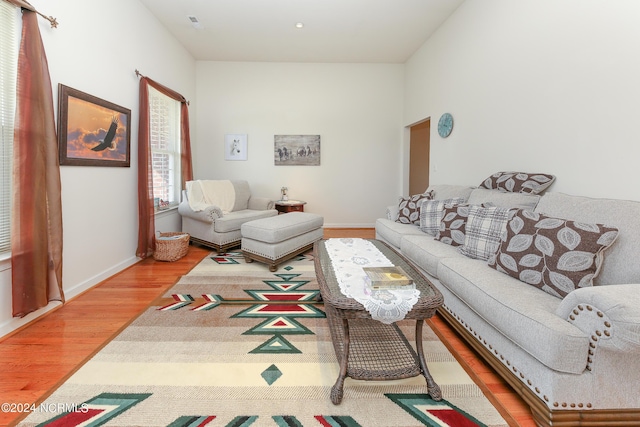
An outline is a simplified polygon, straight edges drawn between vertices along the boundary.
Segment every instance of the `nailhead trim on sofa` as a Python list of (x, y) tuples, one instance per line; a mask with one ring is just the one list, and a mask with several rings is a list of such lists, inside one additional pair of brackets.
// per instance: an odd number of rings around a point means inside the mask
[(606, 339), (612, 336), (611, 329), (611, 323), (604, 313), (599, 310), (595, 310), (591, 305), (585, 304), (579, 304), (572, 310), (572, 314), (569, 315), (568, 321), (574, 325), (578, 319), (578, 316), (582, 314), (589, 315), (593, 313), (601, 319), (601, 329), (597, 328), (594, 333), (590, 338), (589, 350), (586, 369), (590, 371), (592, 370), (593, 359), (598, 346), (599, 341), (602, 339)]
[[(474, 331), (467, 322), (445, 305), (441, 306), (451, 315), (455, 318), (471, 333), (488, 349), (493, 351), (493, 353), (497, 355), (504, 364), (511, 367), (511, 369), (515, 374), (519, 374), (520, 378), (526, 379), (527, 386), (545, 401), (549, 402), (548, 396), (542, 395), (539, 387), (534, 385), (530, 379), (526, 378), (524, 374), (518, 370), (515, 366), (511, 366), (511, 362), (507, 359), (498, 350), (493, 348), (493, 345), (489, 343)], [(553, 402), (553, 407), (572, 408), (584, 408), (582, 407), (591, 408), (593, 403), (587, 402), (588, 403), (578, 402), (577, 403), (571, 402), (570, 403), (564, 402), (560, 403), (558, 402)], [(590, 309), (593, 310), (592, 306)]]

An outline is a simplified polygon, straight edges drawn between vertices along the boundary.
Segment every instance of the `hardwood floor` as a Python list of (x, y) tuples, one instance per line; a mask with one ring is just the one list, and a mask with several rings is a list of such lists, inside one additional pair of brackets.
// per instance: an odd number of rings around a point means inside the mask
[[(0, 378), (0, 403), (14, 403), (20, 405), (37, 404), (48, 396), (88, 358), (97, 352), (116, 334), (125, 327), (147, 306), (206, 256), (211, 251), (199, 246), (191, 246), (187, 255), (178, 261), (169, 263), (146, 259), (110, 278), (25, 327), (0, 340), (0, 364), (2, 371)], [(535, 426), (528, 408), (512, 389), (493, 372), (457, 335), (442, 319), (436, 316), (428, 323), (456, 356), (469, 375), (473, 378), (511, 426), (531, 427)], [(338, 237), (353, 237), (374, 238), (374, 229), (325, 229), (325, 238)], [(27, 414), (0, 411), (0, 426), (13, 425)]]

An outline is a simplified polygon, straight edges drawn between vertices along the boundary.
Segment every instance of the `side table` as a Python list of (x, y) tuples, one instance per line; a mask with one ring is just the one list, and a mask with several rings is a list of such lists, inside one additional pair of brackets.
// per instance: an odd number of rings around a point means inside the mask
[(290, 200), (286, 201), (280, 200), (275, 202), (275, 206), (279, 213), (279, 214), (293, 212), (304, 212), (304, 206), (306, 203), (305, 201), (295, 200)]

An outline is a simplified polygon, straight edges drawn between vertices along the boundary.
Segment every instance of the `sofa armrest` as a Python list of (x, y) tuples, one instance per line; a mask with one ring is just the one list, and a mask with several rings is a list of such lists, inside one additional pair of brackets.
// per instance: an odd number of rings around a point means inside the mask
[(214, 222), (218, 218), (224, 217), (221, 208), (212, 205), (201, 211), (196, 212), (192, 210), (185, 197), (181, 202), (178, 207), (178, 211), (181, 216), (190, 218), (204, 222), (210, 223)]
[(591, 338), (591, 347), (603, 346), (624, 351), (640, 348), (640, 284), (622, 284), (618, 285), (595, 286), (577, 289), (569, 293), (563, 300), (556, 310), (556, 314), (578, 327)]
[(248, 202), (248, 209), (257, 210), (265, 210), (274, 209), (275, 203), (274, 201), (269, 199), (265, 197), (255, 197), (251, 196)]

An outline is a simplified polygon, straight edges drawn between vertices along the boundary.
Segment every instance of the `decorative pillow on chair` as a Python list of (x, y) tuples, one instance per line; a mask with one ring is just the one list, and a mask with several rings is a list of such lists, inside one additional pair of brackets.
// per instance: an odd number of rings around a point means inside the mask
[(599, 273), (604, 256), (603, 252), (614, 243), (618, 235), (618, 228), (597, 224), (589, 224), (551, 217), (530, 211), (519, 210), (508, 223), (506, 236), (495, 255), (490, 258), (488, 264), (497, 270), (528, 284), (535, 286), (552, 295), (562, 298), (575, 289), (592, 286), (593, 280)]
[(443, 214), (444, 206), (447, 204), (451, 205), (452, 204), (464, 203), (465, 199), (461, 198), (451, 198), (453, 199), (423, 201), (420, 208), (420, 218), (419, 222), (420, 230), (428, 234), (435, 236), (438, 231)]
[(540, 194), (550, 186), (555, 181), (555, 175), (536, 173), (512, 172), (498, 172), (485, 179), (479, 186), (480, 188), (495, 189), (506, 192), (523, 193)]
[(460, 252), (467, 256), (472, 258), (486, 260), (496, 252), (505, 233), (507, 224), (511, 216), (517, 209), (500, 207), (483, 207), (476, 205), (469, 206), (469, 212), (466, 225), (464, 245), (460, 246)]
[(425, 200), (431, 200), (433, 196), (433, 191), (429, 191), (422, 194), (415, 195), (408, 197), (399, 197), (398, 216), (395, 221), (405, 224), (419, 224), (420, 218), (420, 204)]

